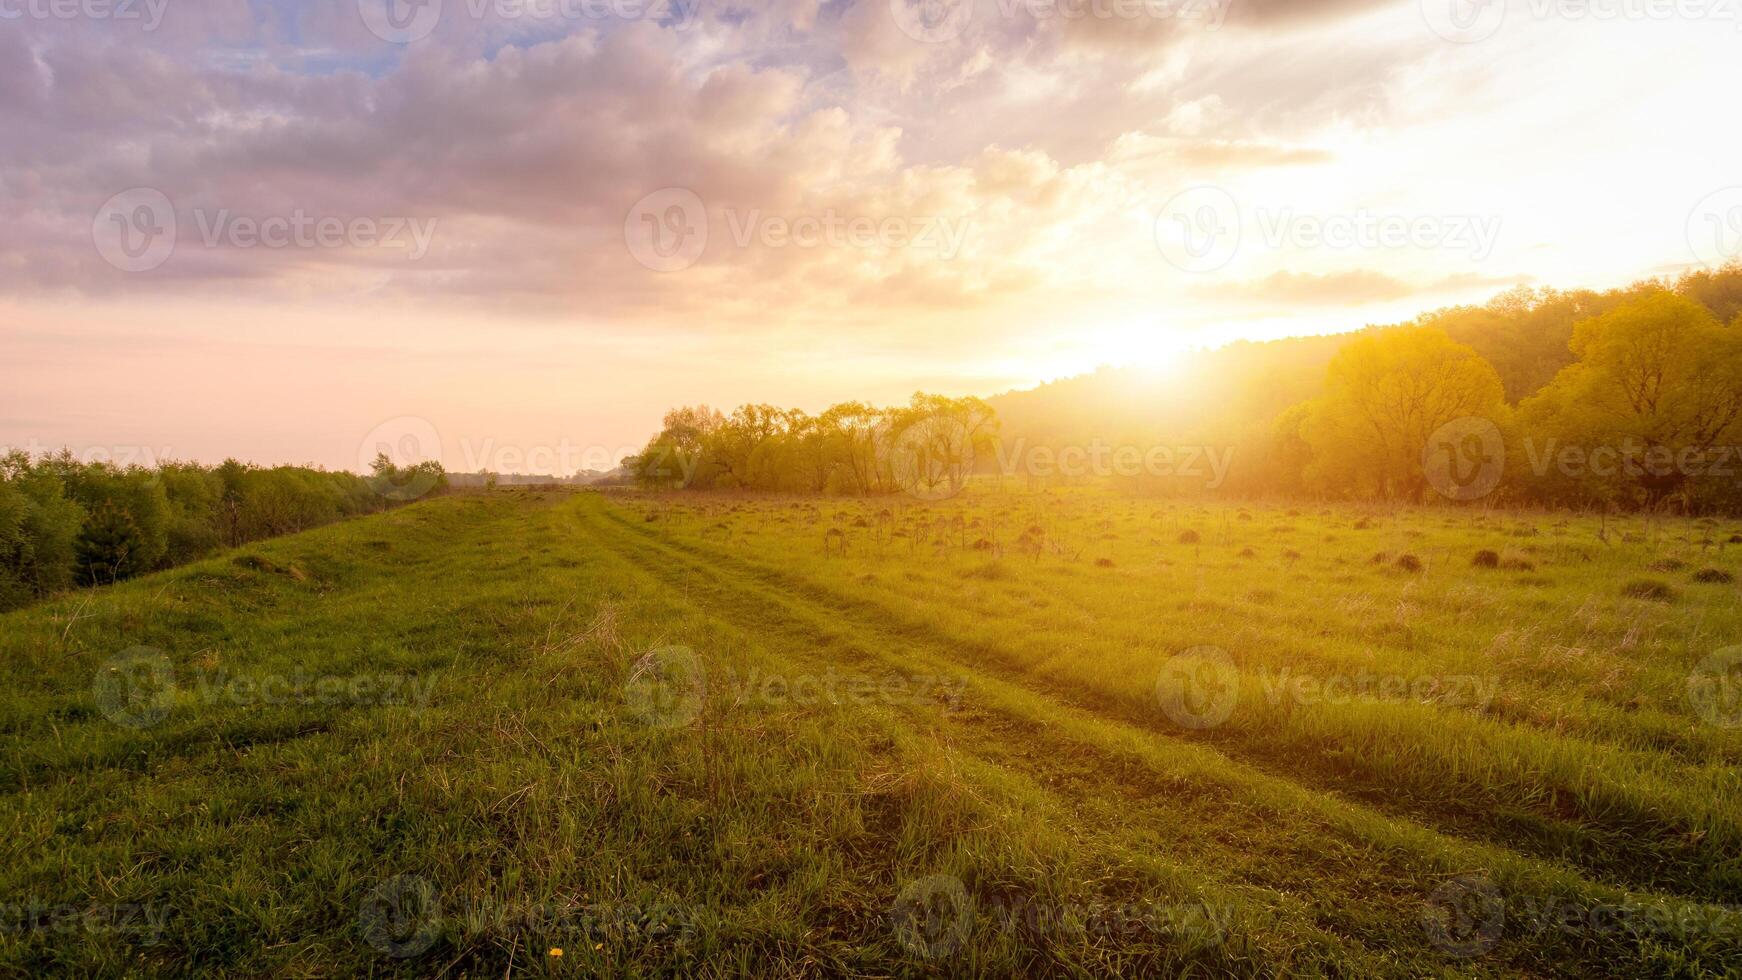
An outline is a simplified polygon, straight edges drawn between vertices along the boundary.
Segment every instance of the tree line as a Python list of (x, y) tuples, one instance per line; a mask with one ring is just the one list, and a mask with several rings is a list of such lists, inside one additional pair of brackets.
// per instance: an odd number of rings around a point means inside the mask
[(997, 426), (995, 413), (984, 400), (919, 393), (905, 406), (879, 408), (860, 402), (840, 403), (817, 415), (765, 404), (744, 404), (728, 415), (705, 406), (681, 407), (666, 414), (663, 426), (641, 453), (623, 462), (638, 483), (653, 488), (730, 489), (867, 496), (905, 491), (942, 497), (958, 491), (973, 467), (976, 449), (985, 446)]
[(0, 456), (0, 609), (13, 608), (73, 586), (102, 585), (198, 559), (220, 549), (300, 531), (446, 490), (446, 479), (438, 462), (398, 467), (383, 453), (368, 476), (293, 466), (259, 467), (230, 460), (212, 468), (189, 462), (166, 462), (152, 468), (79, 461), (69, 450), (33, 457), (20, 450)]
[[(1098, 474), (1144, 489), (1327, 499), (1451, 500), (1560, 506), (1673, 507), (1691, 511), (1742, 511), (1742, 265), (1602, 292), (1518, 288), (1483, 306), (1442, 309), (1405, 324), (1371, 328), (1345, 336), (1238, 345), (1194, 356), (1171, 381), (1156, 382), (1127, 371), (1112, 371), (987, 400), (918, 394), (907, 406), (879, 409), (854, 401), (816, 415), (762, 404), (742, 406), (729, 415), (701, 406), (676, 409), (629, 469), (644, 486), (870, 495), (919, 490), (921, 496), (942, 496), (959, 488), (961, 468), (1035, 479), (1023, 462), (1044, 446), (1050, 459), (1090, 445), (1130, 452), (1130, 460), (1186, 458), (1193, 448), (1221, 450), (1233, 464), (1210, 484), (1191, 471)], [(1053, 468), (1049, 480), (1081, 479)], [(1155, 446), (1185, 450), (1156, 455)]]

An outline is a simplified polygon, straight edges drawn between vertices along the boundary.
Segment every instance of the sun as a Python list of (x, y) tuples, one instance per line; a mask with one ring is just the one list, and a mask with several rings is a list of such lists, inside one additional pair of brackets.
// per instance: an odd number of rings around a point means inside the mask
[(1157, 381), (1169, 380), (1176, 377), (1191, 346), (1185, 337), (1150, 320), (1110, 323), (1093, 332), (1089, 338), (1090, 352), (1097, 364), (1130, 368)]

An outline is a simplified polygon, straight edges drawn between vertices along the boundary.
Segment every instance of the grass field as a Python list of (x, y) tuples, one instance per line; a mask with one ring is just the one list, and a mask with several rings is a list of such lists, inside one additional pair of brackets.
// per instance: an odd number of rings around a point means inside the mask
[(1742, 976), (1742, 652), (1742, 525), (1732, 522), (1294, 505), (1204, 505), (1080, 490), (1031, 493), (981, 488), (948, 503), (517, 491), (456, 495), (1, 616), (0, 971), (8, 974), (463, 975), (983, 975)]

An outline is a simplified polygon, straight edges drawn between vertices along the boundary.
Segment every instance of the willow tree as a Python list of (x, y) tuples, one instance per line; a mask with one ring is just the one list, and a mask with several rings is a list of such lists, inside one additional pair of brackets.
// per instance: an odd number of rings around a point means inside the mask
[(1577, 360), (1520, 408), (1535, 476), (1546, 485), (1564, 490), (1571, 485), (1589, 497), (1648, 504), (1676, 496), (1691, 502), (1723, 503), (1735, 496), (1740, 463), (1733, 448), (1742, 440), (1742, 318), (1726, 327), (1702, 304), (1668, 291), (1657, 291), (1576, 325), (1571, 347)]
[(1503, 427), (1506, 413), (1502, 383), (1494, 368), (1470, 347), (1454, 342), (1441, 330), (1421, 326), (1375, 331), (1353, 339), (1340, 350), (1329, 365), (1323, 397), (1309, 404), (1299, 432), (1313, 453), (1307, 474), (1310, 484), (1332, 492), (1417, 500), (1427, 495), (1430, 487), (1421, 461), (1433, 435), (1452, 422), (1472, 418)]

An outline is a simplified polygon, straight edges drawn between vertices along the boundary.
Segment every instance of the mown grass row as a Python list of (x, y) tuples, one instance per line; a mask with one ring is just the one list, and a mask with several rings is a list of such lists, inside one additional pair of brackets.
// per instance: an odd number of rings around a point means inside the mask
[[(779, 550), (809, 564), (823, 530), (844, 532), (855, 564), (886, 559), (907, 579), (929, 570), (966, 574), (959, 596), (971, 608), (988, 586), (1043, 607), (1055, 591), (1073, 600), (1047, 614), (1062, 620), (1075, 615), (1107, 632), (1125, 630), (1137, 641), (1186, 612), (1224, 627), (1255, 629), (1254, 640), (1287, 644), (1290, 655), (1345, 660), (1350, 654), (1424, 660), (1432, 667), (1498, 670), (1507, 682), (1495, 704), (1524, 722), (1563, 731), (1575, 725), (1593, 738), (1666, 748), (1685, 738), (1691, 759), (1736, 761), (1736, 741), (1695, 725), (1685, 697), (1685, 676), (1701, 651), (1729, 642), (1742, 628), (1742, 592), (1722, 584), (1685, 585), (1685, 602), (1667, 604), (1627, 598), (1624, 585), (1654, 565), (1735, 567), (1742, 554), (1719, 527), (1689, 521), (1572, 519), (1553, 515), (1485, 516), (1478, 512), (1405, 509), (1380, 517), (1347, 508), (1315, 511), (1141, 503), (1086, 491), (1082, 493), (969, 497), (925, 507), (848, 502), (811, 503), (703, 498), (699, 507), (682, 498), (659, 505), (660, 515), (681, 531), (712, 540), (742, 534), (754, 548)], [(1098, 598), (1140, 614), (1109, 617), (1081, 602)], [(1494, 554), (1496, 570), (1473, 567), (1471, 557)], [(1016, 536), (1041, 531), (1037, 549), (1027, 550)], [(1395, 562), (1420, 560), (1424, 574), (1402, 572)], [(969, 542), (998, 548), (968, 551)]]
[[(1333, 704), (1301, 703), (1278, 677), (1345, 677), (1359, 672), (1431, 679), (1459, 673), (1492, 680), (1502, 693), (1513, 686), (1519, 670), (1462, 650), (1435, 664), (1440, 644), (1409, 648), (1369, 646), (1298, 623), (1292, 635), (1277, 621), (1257, 628), (1200, 601), (1217, 587), (1198, 583), (1185, 596), (1133, 573), (1115, 585), (1098, 568), (1003, 560), (995, 577), (982, 575), (985, 559), (825, 558), (806, 542), (815, 532), (794, 521), (739, 538), (730, 551), (874, 607), (914, 631), (937, 634), (987, 662), (1070, 690), (1118, 716), (1181, 737), (1195, 738), (1319, 785), (1349, 791), (1414, 816), (1549, 856), (1564, 856), (1619, 883), (1668, 888), (1727, 902), (1742, 894), (1742, 789), (1728, 760), (1738, 743), (1735, 734), (1707, 724), (1699, 730), (1718, 757), (1696, 761), (1631, 740), (1607, 742), (1518, 722), (1481, 704), (1446, 705), (1392, 697)], [(1238, 703), (1223, 723), (1201, 731), (1182, 728), (1160, 708), (1155, 687), (1171, 655), (1203, 643), (1226, 648), (1240, 669)], [(1576, 718), (1585, 711), (1582, 700), (1561, 695), (1560, 710)], [(1495, 632), (1525, 625), (1495, 616), (1486, 625)], [(679, 530), (677, 535), (720, 553), (725, 548)], [(1520, 685), (1545, 688), (1553, 681), (1538, 674)], [(1681, 727), (1701, 726), (1683, 708)], [(1310, 609), (1312, 596), (1289, 600)]]
[[(1221, 856), (1222, 847), (1205, 839), (1236, 840), (1256, 858), (1219, 865), (1239, 875), (1260, 874), (1267, 858), (1289, 867), (1313, 892), (1305, 902), (1327, 927), (1382, 951), (1414, 975), (1449, 968), (1443, 956), (1433, 967), (1430, 951), (1444, 952), (1424, 935), (1418, 916), (1422, 897), (1462, 871), (1478, 869), (1498, 882), (1516, 908), (1590, 909), (1621, 906), (1639, 900), (1698, 919), (1712, 910), (1668, 896), (1633, 896), (1582, 877), (1572, 868), (1446, 837), (1432, 830), (1314, 792), (1288, 780), (1257, 772), (1206, 748), (1153, 737), (1147, 730), (1069, 707), (1015, 678), (1015, 684), (964, 665), (950, 637), (922, 638), (897, 620), (740, 560), (670, 541), (641, 525), (616, 521), (598, 536), (633, 536), (625, 550), (651, 554), (647, 563), (694, 587), (710, 575), (736, 595), (730, 605), (753, 617), (773, 608), (806, 621), (819, 637), (861, 649), (894, 651), (902, 662), (966, 670), (970, 685), (989, 709), (1026, 722), (1008, 743), (1021, 768), (1046, 770), (1051, 759), (1089, 756), (1147, 790), (1146, 801), (1168, 794), (1213, 803), (1194, 813), (1189, 805), (1143, 812), (1142, 818), (1192, 840), (1180, 843), (1189, 853)], [(1461, 963), (1461, 968), (1550, 974), (1625, 969), (1673, 972), (1683, 959), (1716, 964), (1732, 952), (1735, 939), (1697, 927), (1659, 936), (1598, 936), (1592, 931), (1533, 928), (1532, 916), (1524, 911), (1482, 963)], [(1291, 843), (1297, 833), (1315, 843), (1319, 859), (1306, 857)], [(1273, 904), (1289, 904), (1287, 889)]]

